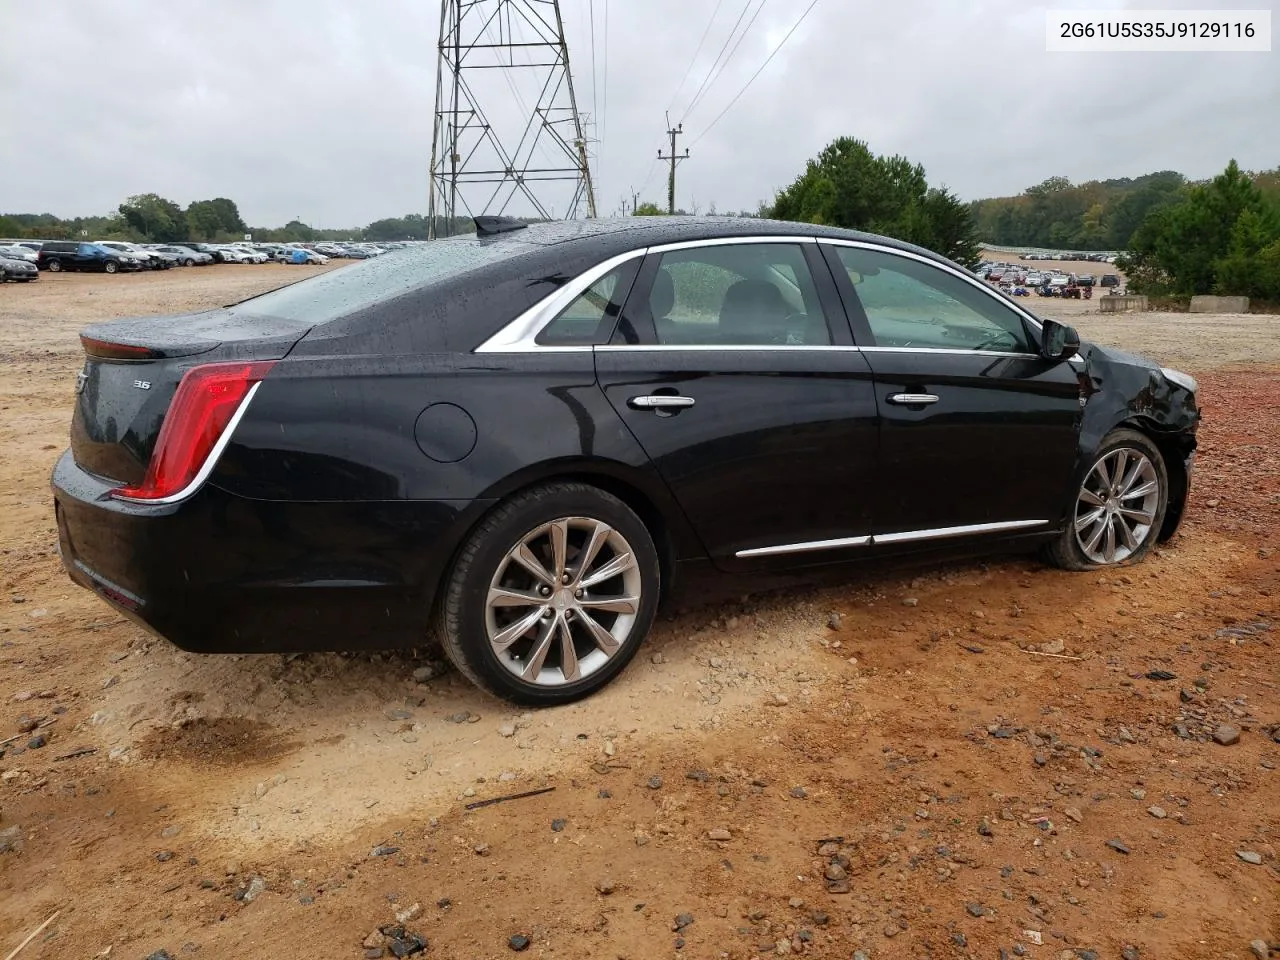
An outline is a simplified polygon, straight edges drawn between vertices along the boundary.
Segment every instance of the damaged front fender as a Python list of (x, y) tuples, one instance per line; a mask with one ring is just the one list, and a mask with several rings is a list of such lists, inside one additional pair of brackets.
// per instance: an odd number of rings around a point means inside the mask
[(1165, 375), (1160, 366), (1143, 357), (1112, 348), (1085, 343), (1072, 363), (1080, 380), (1083, 411), (1077, 459), (1077, 483), (1082, 481), (1104, 439), (1115, 429), (1125, 427), (1140, 431), (1153, 441), (1164, 458), (1169, 480), (1168, 506), (1158, 539), (1164, 542), (1176, 532), (1184, 514), (1201, 413), (1195, 391)]

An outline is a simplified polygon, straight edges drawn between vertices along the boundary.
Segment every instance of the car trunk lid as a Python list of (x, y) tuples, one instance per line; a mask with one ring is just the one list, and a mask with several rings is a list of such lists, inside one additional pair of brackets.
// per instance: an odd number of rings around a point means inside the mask
[(195, 314), (124, 320), (87, 327), (81, 335), (86, 360), (76, 379), (76, 400), (71, 429), (71, 449), (77, 465), (99, 477), (131, 486), (143, 483), (172, 403), (185, 374), (209, 364), (252, 364), (282, 359), (311, 326), (295, 320), (247, 316), (229, 308)]

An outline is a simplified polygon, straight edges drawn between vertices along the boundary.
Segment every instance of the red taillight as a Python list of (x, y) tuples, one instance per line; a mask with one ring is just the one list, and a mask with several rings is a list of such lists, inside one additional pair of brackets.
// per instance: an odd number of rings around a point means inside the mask
[(181, 492), (196, 479), (251, 390), (266, 376), (275, 361), (209, 364), (192, 368), (183, 376), (164, 420), (142, 484), (113, 490), (113, 496), (126, 499), (152, 501), (165, 499)]
[(80, 339), (87, 356), (105, 359), (124, 360), (142, 360), (159, 358), (160, 354), (148, 347), (110, 342), (81, 335)]

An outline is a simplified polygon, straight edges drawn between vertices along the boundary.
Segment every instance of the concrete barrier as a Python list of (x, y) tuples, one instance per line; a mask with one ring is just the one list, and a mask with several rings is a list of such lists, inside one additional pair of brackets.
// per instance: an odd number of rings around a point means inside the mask
[(1144, 295), (1125, 295), (1123, 296), (1104, 296), (1098, 299), (1099, 308), (1101, 313), (1110, 313), (1134, 311), (1146, 311), (1148, 307), (1148, 298)]
[(1247, 313), (1249, 309), (1249, 298), (1241, 296), (1192, 296), (1190, 304), (1190, 313)]

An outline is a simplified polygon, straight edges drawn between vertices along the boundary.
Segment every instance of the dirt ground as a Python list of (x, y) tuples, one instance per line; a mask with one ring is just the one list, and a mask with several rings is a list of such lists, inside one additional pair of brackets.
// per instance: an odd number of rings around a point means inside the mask
[[(1148, 353), (1197, 374), (1205, 417), (1188, 518), (1180, 535), (1139, 566), (1108, 573), (1064, 574), (1025, 558), (851, 577), (842, 585), (759, 594), (666, 615), (633, 665), (602, 694), (570, 707), (518, 714), (447, 672), (418, 683), (435, 661), (404, 656), (199, 657), (148, 636), (65, 578), (56, 555), (48, 473), (65, 442), (82, 325), (102, 318), (200, 308), (241, 298), (317, 268), (227, 265), (129, 277), (64, 275), (0, 288), (0, 809), (0, 955), (56, 913), (19, 958), (273, 957), (360, 958), (411, 952), (420, 936), (430, 957), (598, 958), (806, 956), (837, 957), (1249, 958), (1251, 940), (1280, 941), (1280, 553), (1280, 336), (1273, 317), (1108, 316), (1032, 298), (1031, 309), (1065, 313), (1085, 336)], [(468, 811), (467, 803), (545, 788), (550, 792)], [(1234, 745), (1213, 742), (1223, 724), (1241, 731)]]

